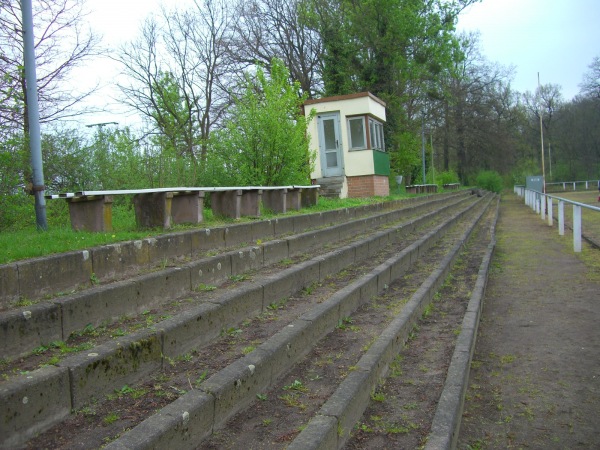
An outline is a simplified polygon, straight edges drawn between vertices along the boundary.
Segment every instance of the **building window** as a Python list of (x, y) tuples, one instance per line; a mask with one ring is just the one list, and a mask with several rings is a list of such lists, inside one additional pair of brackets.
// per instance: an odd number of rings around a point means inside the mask
[(350, 149), (353, 150), (367, 149), (366, 140), (365, 119), (362, 115), (361, 117), (354, 117), (348, 119), (348, 125), (350, 136)]
[[(385, 151), (383, 128), (383, 124), (375, 119), (365, 116), (356, 116), (348, 119), (348, 125), (350, 145), (350, 150), (356, 150), (373, 149)], [(368, 134), (366, 127), (367, 122), (368, 124)]]
[(385, 147), (383, 129), (383, 124), (369, 117), (370, 144), (370, 148), (380, 150), (385, 152)]

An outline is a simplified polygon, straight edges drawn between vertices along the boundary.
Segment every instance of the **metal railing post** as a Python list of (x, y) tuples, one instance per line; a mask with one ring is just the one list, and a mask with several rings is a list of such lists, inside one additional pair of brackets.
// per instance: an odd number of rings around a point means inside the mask
[(560, 200), (559, 199), (558, 206), (558, 222), (559, 234), (560, 236), (564, 236), (565, 232), (564, 209), (564, 201)]
[(577, 205), (573, 205), (573, 228), (574, 250), (576, 252), (581, 252), (582, 248), (581, 229), (581, 206)]
[(548, 196), (547, 198), (548, 216), (548, 224), (549, 226), (553, 226), (553, 201), (552, 197)]
[(542, 194), (540, 196), (540, 210), (542, 222), (546, 220), (546, 208), (547, 200), (546, 195)]

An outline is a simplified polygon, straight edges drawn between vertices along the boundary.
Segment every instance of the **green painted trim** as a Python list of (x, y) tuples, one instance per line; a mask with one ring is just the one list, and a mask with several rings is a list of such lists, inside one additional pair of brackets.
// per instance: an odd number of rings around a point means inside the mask
[(373, 151), (374, 171), (375, 175), (381, 175), (390, 176), (390, 157), (388, 153), (380, 151), (375, 150)]

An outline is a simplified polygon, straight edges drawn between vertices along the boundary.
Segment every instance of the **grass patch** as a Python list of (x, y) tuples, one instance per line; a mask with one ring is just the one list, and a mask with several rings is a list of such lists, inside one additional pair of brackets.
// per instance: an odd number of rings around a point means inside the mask
[[(34, 221), (17, 229), (2, 229), (0, 233), (0, 264), (36, 257), (71, 251), (87, 249), (97, 246), (152, 237), (163, 234), (194, 229), (201, 229), (254, 220), (250, 218), (242, 218), (236, 221), (228, 218), (213, 216), (211, 208), (205, 208), (202, 223), (194, 225), (176, 225), (169, 230), (157, 229), (137, 230), (133, 208), (126, 202), (122, 205), (113, 205), (112, 212), (113, 232), (98, 233), (72, 230), (65, 200), (51, 200), (47, 202), (48, 231), (38, 231)], [(321, 197), (317, 205), (283, 214), (274, 214), (265, 210), (260, 218), (267, 219), (284, 216), (311, 213), (378, 203), (412, 197), (412, 195), (399, 194), (383, 198), (379, 197), (346, 199), (333, 199)], [(34, 210), (32, 201), (31, 209), (32, 215)]]

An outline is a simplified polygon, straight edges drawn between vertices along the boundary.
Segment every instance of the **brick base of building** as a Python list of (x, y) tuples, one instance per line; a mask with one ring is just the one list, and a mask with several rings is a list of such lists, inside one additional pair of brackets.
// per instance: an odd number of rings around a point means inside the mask
[(387, 176), (377, 175), (367, 175), (363, 176), (347, 177), (348, 189), (348, 197), (355, 198), (378, 196), (389, 196), (389, 180)]

